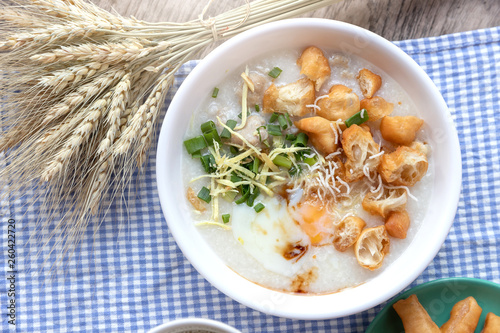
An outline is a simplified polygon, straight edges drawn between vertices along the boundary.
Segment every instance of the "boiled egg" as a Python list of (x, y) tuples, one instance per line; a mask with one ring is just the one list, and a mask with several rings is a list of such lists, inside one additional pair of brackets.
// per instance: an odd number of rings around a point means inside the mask
[(312, 245), (322, 245), (331, 244), (334, 230), (334, 227), (331, 216), (328, 212), (326, 208), (318, 203), (305, 201), (307, 202), (299, 203), (294, 206), (290, 206), (289, 209), (290, 216), (296, 221), (297, 221), (300, 227), (308, 236)]
[(233, 210), (232, 225), (233, 237), (240, 242), (244, 249), (268, 270), (289, 277), (293, 277), (299, 272), (305, 260), (300, 260), (309, 255), (308, 250), (311, 244), (311, 240), (308, 235), (295, 220), (291, 217), (285, 200), (274, 197), (274, 198), (265, 197), (262, 201), (266, 208), (257, 214), (254, 209), (244, 204), (234, 206)]

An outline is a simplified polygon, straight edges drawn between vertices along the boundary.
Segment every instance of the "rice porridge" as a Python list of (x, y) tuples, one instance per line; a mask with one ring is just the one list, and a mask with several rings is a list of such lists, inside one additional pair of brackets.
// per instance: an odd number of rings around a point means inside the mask
[(426, 212), (433, 182), (433, 169), (431, 149), (426, 143), (428, 124), (424, 124), (409, 97), (390, 77), (361, 58), (348, 54), (310, 47), (305, 49), (285, 50), (264, 56), (242, 65), (226, 76), (193, 114), (185, 136), (182, 163), (186, 202), (199, 231), (214, 250), (230, 268), (250, 281), (271, 289), (296, 293), (328, 293), (358, 285), (374, 277), (404, 252), (416, 234)]

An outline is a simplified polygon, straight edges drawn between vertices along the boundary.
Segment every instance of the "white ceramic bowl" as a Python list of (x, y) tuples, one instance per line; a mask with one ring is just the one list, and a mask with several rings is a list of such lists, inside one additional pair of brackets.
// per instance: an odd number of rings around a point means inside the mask
[(208, 319), (200, 318), (184, 318), (182, 319), (178, 319), (158, 326), (150, 330), (148, 333), (202, 333), (241, 333), (240, 331), (221, 322), (216, 321)]
[[(445, 102), (434, 84), (422, 69), (407, 55), (392, 43), (373, 33), (349, 24), (325, 19), (293, 19), (265, 25), (246, 32), (225, 42), (205, 58), (186, 79), (172, 100), (160, 133), (157, 156), (157, 181), (161, 205), (169, 227), (180, 248), (191, 263), (211, 284), (230, 297), (252, 308), (273, 315), (298, 319), (322, 319), (346, 316), (368, 309), (385, 301), (405, 288), (425, 269), (438, 252), (448, 233), (455, 215), (459, 197), (461, 181), (461, 161), (458, 137)], [(245, 279), (226, 266), (215, 254), (197, 231), (189, 215), (182, 182), (181, 157), (184, 135), (192, 113), (219, 82), (233, 69), (267, 52), (280, 49), (305, 47), (310, 45), (352, 53), (369, 61), (393, 78), (409, 94), (425, 121), (431, 126), (430, 140), (433, 150), (435, 180), (431, 200), (423, 222), (415, 238), (403, 254), (374, 278), (359, 286), (331, 294), (306, 296), (283, 293), (267, 289)]]

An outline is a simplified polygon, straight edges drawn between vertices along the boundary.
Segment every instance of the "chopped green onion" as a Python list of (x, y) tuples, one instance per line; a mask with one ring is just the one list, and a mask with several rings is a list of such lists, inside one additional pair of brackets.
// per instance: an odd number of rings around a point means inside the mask
[(230, 127), (228, 128), (234, 129), (236, 126), (237, 122), (234, 120), (230, 120), (232, 119), (228, 120), (226, 123), (226, 126)]
[(236, 147), (232, 146), (230, 146), (230, 152), (234, 155), (236, 155), (240, 152), (239, 151)]
[(267, 130), (268, 134), (272, 135), (273, 136), (281, 136), (282, 134), (282, 133), (280, 129), (279, 125), (268, 124), (267, 126)]
[(253, 161), (251, 168), (251, 171), (255, 174), (257, 174), (261, 163), (260, 159), (256, 158)]
[(215, 87), (212, 94), (212, 97), (215, 98), (217, 97), (219, 90), (219, 88)]
[(297, 136), (293, 134), (286, 134), (286, 140), (291, 141), (292, 141), (296, 140)]
[(260, 107), (257, 103), (255, 106), (255, 110), (256, 112), (260, 112)]
[(246, 202), (250, 194), (250, 190), (248, 190), (242, 194), (242, 197), (241, 197), (237, 200), (234, 202), (238, 205), (243, 203)]
[(217, 141), (220, 145), (221, 141), (221, 140), (218, 133), (216, 129), (213, 129), (213, 130), (206, 132), (203, 133), (203, 135), (207, 143), (207, 145), (212, 146), (214, 145), (214, 141)]
[(265, 207), (262, 203), (259, 203), (254, 206), (254, 210), (258, 213), (262, 211)]
[(216, 129), (215, 123), (211, 120), (206, 122), (202, 124), (201, 123), (200, 129), (201, 127), (201, 132), (204, 133), (209, 132), (215, 129)]
[(292, 166), (292, 162), (288, 157), (281, 155), (277, 155), (273, 160), (273, 162), (275, 165), (285, 167), (286, 169), (290, 169)]
[[(224, 128), (220, 135), (220, 137), (225, 139), (229, 139), (231, 138), (231, 134), (228, 129)], [(226, 121), (226, 126), (232, 129), (233, 131), (237, 124), (238, 123), (234, 120), (231, 120), (231, 119)]]
[(197, 196), (198, 196), (198, 198), (208, 203), (210, 203), (211, 199), (210, 191), (208, 188), (204, 187), (202, 187), (202, 188), (199, 192)]
[(234, 174), (231, 174), (231, 179), (230, 177), (231, 182), (236, 183), (242, 181), (242, 177), (240, 177)]
[(252, 207), (254, 204), (255, 199), (260, 195), (260, 191), (258, 187), (255, 187), (253, 193), (250, 194), (247, 200), (247, 206)]
[(317, 157), (315, 156), (311, 157), (305, 157), (303, 161), (310, 166), (313, 166), (317, 161)]
[(262, 141), (262, 137), (260, 131), (261, 128), (264, 128), (265, 130), (266, 126), (264, 125), (260, 126), (256, 129), (257, 132), (259, 137), (259, 141), (263, 142)]
[(301, 132), (297, 134), (297, 138), (296, 139), (293, 143), (294, 146), (304, 147), (306, 146), (308, 141), (308, 137), (306, 133)]
[(246, 184), (245, 185), (241, 185), (238, 187), (238, 191), (239, 190), (241, 194), (244, 194), (250, 191), (250, 185)]
[(303, 161), (306, 157), (306, 155), (310, 155), (312, 153), (310, 149), (303, 149), (305, 150), (298, 151), (294, 153), (295, 156), (297, 160)]
[(285, 113), (285, 117), (289, 125), (292, 126), (293, 124), (293, 122), (292, 122), (288, 113)]
[(184, 144), (189, 154), (193, 154), (198, 152), (202, 149), (206, 147), (207, 147), (207, 145), (202, 135), (188, 140), (184, 141)]
[(221, 195), (223, 199), (227, 201), (228, 202), (233, 202), (238, 193), (239, 192), (233, 191), (227, 191), (229, 192), (225, 192)]
[(270, 145), (267, 139), (261, 142), (267, 147), (270, 148)]
[(360, 125), (365, 122), (368, 121), (369, 118), (368, 113), (366, 109), (362, 109), (357, 113), (352, 116), (345, 121), (345, 125), (348, 127), (352, 126), (353, 124)]
[(271, 123), (276, 121), (278, 118), (280, 114), (275, 112), (271, 115), (269, 122), (271, 122)]
[(230, 219), (230, 214), (223, 214), (222, 217), (223, 224), (224, 223), (226, 224), (229, 223)]
[(274, 78), (276, 78), (281, 74), (282, 70), (280, 68), (276, 67), (275, 67), (267, 74), (270, 76)]
[(288, 124), (284, 115), (280, 114), (278, 117), (278, 122), (281, 129), (284, 130), (288, 128)]
[(211, 153), (201, 156), (201, 160), (200, 158), (203, 167), (207, 173), (211, 173), (215, 172), (217, 168), (216, 167), (215, 159), (213, 155)]

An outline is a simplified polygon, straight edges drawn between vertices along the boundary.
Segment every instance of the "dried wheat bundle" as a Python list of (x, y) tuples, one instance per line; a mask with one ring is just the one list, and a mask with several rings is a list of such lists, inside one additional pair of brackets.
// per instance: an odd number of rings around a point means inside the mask
[(107, 208), (113, 198), (121, 195), (137, 169), (143, 165), (152, 141), (161, 107), (178, 68), (205, 46), (217, 39), (230, 37), (252, 27), (271, 21), (292, 17), (328, 5), (336, 0), (263, 0), (246, 3), (241, 7), (205, 20), (203, 12), (198, 20), (182, 23), (150, 23), (109, 13), (84, 0), (1, 0), (0, 5), (0, 93), (2, 97), (0, 113), (1, 127), (0, 150), (8, 162), (0, 172), (0, 186), (7, 189), (1, 200), (16, 198), (34, 187), (48, 217), (39, 222), (43, 230), (48, 220), (54, 221), (47, 242), (62, 249), (61, 254), (67, 256), (68, 244), (78, 243), (92, 216)]

